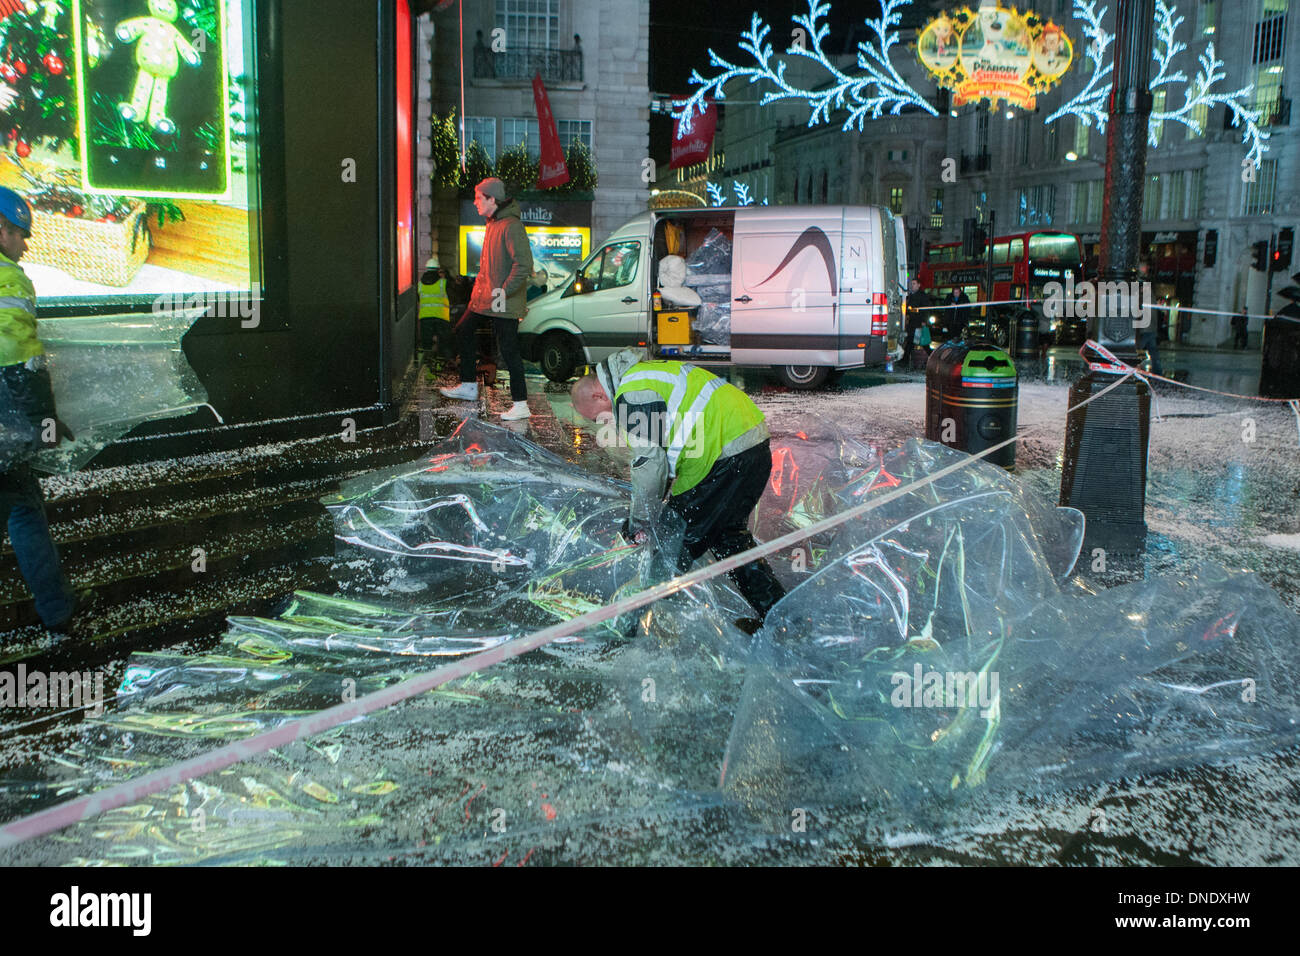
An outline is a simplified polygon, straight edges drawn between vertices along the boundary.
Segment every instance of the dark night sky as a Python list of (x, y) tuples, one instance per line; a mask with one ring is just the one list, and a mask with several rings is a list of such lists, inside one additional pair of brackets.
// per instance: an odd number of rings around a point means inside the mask
[[(686, 95), (694, 89), (688, 82), (693, 68), (709, 76), (708, 48), (734, 63), (750, 64), (752, 60), (739, 49), (741, 34), (749, 27), (752, 13), (758, 12), (772, 29), (769, 40), (775, 50), (782, 51), (788, 43), (793, 25), (791, 17), (808, 11), (808, 0), (651, 0), (650, 7), (650, 58), (649, 85), (652, 93)], [(878, 5), (870, 0), (831, 0), (831, 8), (827, 19), (832, 30), (825, 46), (833, 51), (856, 29), (865, 30), (864, 19), (878, 15)], [(666, 162), (672, 130), (671, 119), (651, 113), (651, 154)]]

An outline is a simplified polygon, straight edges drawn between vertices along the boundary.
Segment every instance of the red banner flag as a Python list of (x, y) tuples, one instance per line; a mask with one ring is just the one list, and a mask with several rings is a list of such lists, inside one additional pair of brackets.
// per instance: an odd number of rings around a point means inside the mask
[(570, 177), (560, 143), (555, 119), (551, 110), (547, 93), (539, 72), (533, 79), (533, 90), (538, 119), (541, 150), (539, 177), (537, 186), (541, 189), (557, 187), (569, 181)]
[(685, 167), (701, 162), (708, 158), (716, 129), (717, 115), (716, 105), (712, 99), (705, 99), (705, 113), (699, 114), (696, 107), (692, 106), (691, 123), (691, 131), (683, 135), (681, 128), (681, 120), (675, 121), (671, 153), (670, 169)]

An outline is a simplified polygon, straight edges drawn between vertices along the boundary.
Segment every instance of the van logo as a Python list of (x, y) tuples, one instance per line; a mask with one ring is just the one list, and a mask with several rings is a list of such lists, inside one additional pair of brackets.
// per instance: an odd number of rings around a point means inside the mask
[(833, 250), (827, 235), (818, 227), (808, 227), (797, 239), (776, 269), (767, 277), (757, 284), (760, 286), (771, 280), (785, 268), (806, 248), (812, 247), (820, 252), (826, 267), (832, 296), (837, 295), (837, 288)]

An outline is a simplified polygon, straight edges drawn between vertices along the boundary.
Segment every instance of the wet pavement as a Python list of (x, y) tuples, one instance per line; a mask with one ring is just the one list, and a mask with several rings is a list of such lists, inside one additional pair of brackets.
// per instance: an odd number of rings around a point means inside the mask
[[(633, 780), (619, 762), (619, 749), (574, 718), (547, 720), (523, 705), (541, 684), (540, 658), (529, 667), (486, 674), (483, 688), (461, 688), (485, 708), (477, 731), (452, 730), (456, 696), (432, 694), (312, 742), (232, 767), (263, 814), (291, 814), (292, 835), (267, 823), (199, 854), (180, 821), (162, 824), (170, 850), (147, 862), (442, 863), (622, 863), (1229, 864), (1300, 863), (1297, 750), (1045, 794), (1032, 788), (981, 795), (924, 826), (905, 826), (846, 805), (816, 808), (811, 826), (797, 833), (769, 832), (740, 843), (724, 838), (733, 809), (722, 805), (683, 806), (643, 797), (657, 782)], [(1184, 574), (1207, 558), (1258, 574), (1294, 609), (1300, 611), (1300, 450), (1295, 419), (1287, 407), (1227, 399), (1159, 385), (1161, 419), (1153, 424), (1147, 497), (1148, 543), (1138, 576)], [(812, 413), (832, 419), (865, 442), (889, 446), (921, 433), (924, 403), (920, 374), (847, 373), (837, 385), (815, 394), (786, 391), (763, 372), (735, 376), (765, 412), (773, 430), (793, 431)], [(1051, 505), (1059, 490), (1067, 386), (1077, 368), (1069, 350), (1055, 350), (1045, 378), (1022, 380), (1017, 477)], [(534, 419), (515, 428), (560, 456), (600, 474), (619, 476), (626, 463), (595, 444), (590, 431), (579, 430), (565, 390), (529, 376)], [(99, 823), (1, 855), (0, 862), (89, 862), (119, 842), (119, 862), (131, 862), (148, 801), (130, 813), (115, 811)], [(347, 823), (357, 837), (343, 850), (337, 822), (304, 827), (303, 818), (345, 788), (358, 794), (357, 781), (392, 777), (393, 764), (428, 766), (435, 799), (406, 790), (380, 813), (366, 813), (366, 798), (354, 799)], [(1163, 354), (1167, 372), (1185, 372), (1190, 383), (1249, 395), (1253, 355), (1190, 351)], [(641, 815), (601, 826), (597, 808), (565, 805), (569, 775), (597, 773), (611, 789), (610, 802), (645, 800)], [(563, 692), (578, 713), (611, 686), (612, 676), (594, 671)], [(426, 392), (425, 411), (431, 431), (445, 433), (469, 408), (446, 406)], [(530, 822), (505, 834), (485, 824), (478, 809), (502, 806)], [(331, 786), (305, 789), (311, 799), (257, 801), (258, 785), (288, 795), (307, 773)], [(340, 555), (339, 580), (363, 591), (369, 570), (352, 555)], [(26, 737), (27, 755), (55, 753), (69, 741), (66, 729), (56, 738)], [(487, 396), (486, 411), (500, 413), (509, 403), (502, 387)], [(652, 664), (640, 659), (622, 673), (638, 674)], [(178, 800), (157, 798), (155, 814)], [(464, 820), (449, 835), (445, 819)]]

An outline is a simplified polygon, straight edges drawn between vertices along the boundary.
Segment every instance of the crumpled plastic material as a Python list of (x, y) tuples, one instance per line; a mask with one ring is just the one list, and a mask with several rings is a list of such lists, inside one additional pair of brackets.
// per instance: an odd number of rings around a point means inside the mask
[[(831, 825), (848, 835), (870, 823), (919, 828), (958, 813), (971, 795), (1037, 793), (1272, 750), (1297, 739), (1300, 622), (1257, 577), (1205, 566), (1186, 578), (1146, 580), (1094, 595), (1070, 582), (1084, 530), (1078, 512), (1046, 506), (1003, 470), (929, 441), (888, 448), (848, 439), (831, 423), (810, 417), (798, 431), (773, 435), (773, 477), (751, 523), (760, 540), (810, 528), (822, 517), (870, 502), (867, 513), (787, 547), (768, 560), (790, 589), (752, 640), (731, 624), (752, 612), (721, 577), (384, 711), (157, 795), (0, 856), (5, 862), (284, 863), (314, 860), (522, 863), (727, 862), (779, 835), (790, 846), (792, 812), (816, 818), (800, 860), (815, 860)], [(576, 614), (664, 580), (677, 533), (639, 549), (620, 539), (629, 490), (493, 426), (470, 423), (419, 461), (352, 480), (331, 500), (348, 594), (298, 594), (278, 618), (234, 617), (220, 646), (206, 654), (137, 654), (108, 713), (87, 720), (79, 741), (38, 769), (0, 778), (0, 813), (7, 819), (182, 759)]]
[(710, 284), (730, 279), (732, 268), (732, 244), (723, 233), (715, 228), (710, 230), (703, 241), (686, 259), (687, 275), (686, 285), (696, 285), (695, 279), (710, 276), (715, 277), (702, 284)]
[(692, 325), (702, 343), (726, 346), (730, 344), (731, 313), (731, 275), (724, 274), (701, 274), (688, 276), (686, 282), (699, 297), (702, 303), (692, 320)]
[(692, 323), (699, 336), (700, 341), (706, 344), (721, 345), (726, 346), (730, 344), (731, 314), (731, 307), (729, 303), (704, 302), (699, 308)]
[(722, 273), (716, 274), (691, 274), (686, 277), (683, 284), (696, 290), (702, 299), (710, 301), (726, 301), (730, 299), (732, 276), (728, 273)]
[(207, 405), (207, 392), (181, 351), (181, 339), (203, 310), (190, 310), (174, 312), (39, 319), (39, 333), (46, 350), (58, 413), (77, 439), (38, 451), (31, 463), (37, 470), (54, 473), (76, 471), (111, 443), (144, 421), (178, 416)]
[(698, 294), (702, 302), (691, 322), (701, 344), (729, 346), (731, 323), (732, 244), (720, 230), (712, 229), (701, 244), (686, 261), (686, 276), (684, 283)]

